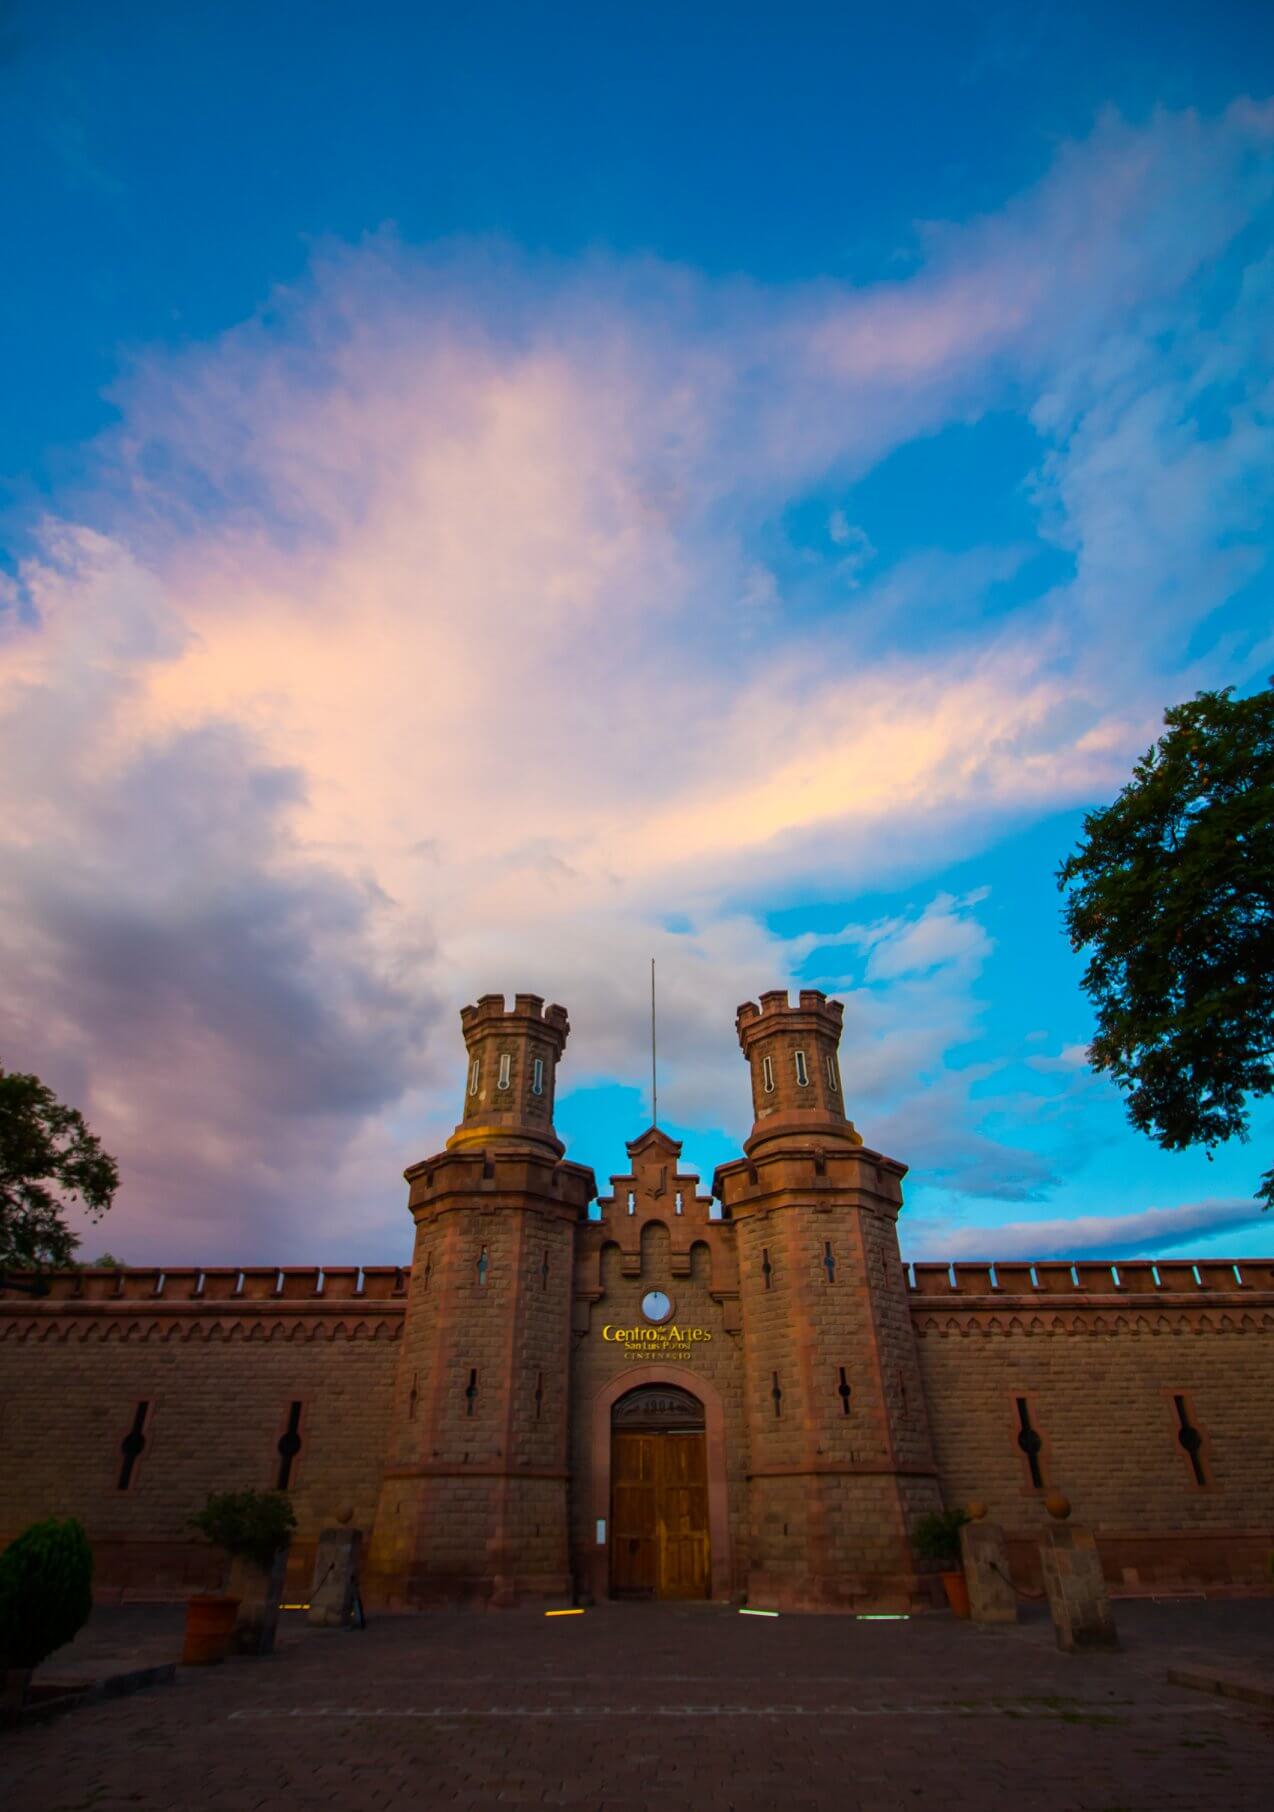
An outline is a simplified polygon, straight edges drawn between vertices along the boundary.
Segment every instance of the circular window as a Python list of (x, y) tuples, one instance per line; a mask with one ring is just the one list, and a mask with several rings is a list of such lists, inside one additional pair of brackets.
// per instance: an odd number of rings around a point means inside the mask
[(646, 1319), (653, 1323), (661, 1323), (669, 1319), (673, 1311), (673, 1302), (667, 1294), (658, 1290), (646, 1293), (641, 1302), (641, 1312)]

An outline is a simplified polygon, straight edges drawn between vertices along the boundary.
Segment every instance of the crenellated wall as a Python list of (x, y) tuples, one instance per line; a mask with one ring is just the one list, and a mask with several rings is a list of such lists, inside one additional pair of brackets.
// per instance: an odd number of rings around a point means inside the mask
[[(391, 1407), (411, 1273), (395, 1267), (78, 1271), (51, 1275), (45, 1295), (0, 1289), (0, 1543), (40, 1515), (78, 1514), (94, 1536), (100, 1593), (167, 1596), (217, 1584), (220, 1562), (185, 1524), (210, 1490), (276, 1486), (293, 1404), (301, 1405), (289, 1490), (300, 1524), (289, 1590), (305, 1589), (316, 1532), (345, 1503), (370, 1532), (386, 1467), (395, 1465), (392, 1432), (420, 1426), (410, 1404)], [(902, 1266), (935, 1467), (948, 1505), (982, 1499), (1007, 1530), (1016, 1577), (1031, 1584), (1048, 1489), (1064, 1489), (1078, 1518), (1096, 1528), (1111, 1585), (1120, 1592), (1267, 1588), (1274, 1523), (1274, 1261)], [(646, 1375), (601, 1333), (612, 1320), (633, 1326), (646, 1288), (670, 1288), (681, 1320), (714, 1332), (678, 1372), (711, 1403), (723, 1446), (726, 1542), (717, 1544), (716, 1590), (735, 1592), (756, 1564), (735, 1223), (720, 1218), (657, 1142), (635, 1141), (633, 1169), (602, 1202), (604, 1219), (575, 1225), (570, 1381), (572, 1517), (577, 1576), (605, 1590), (592, 1533), (609, 1395)], [(528, 1435), (567, 1416), (567, 1378), (545, 1366), (539, 1418), (523, 1417)], [(412, 1365), (399, 1382), (422, 1403), (439, 1382)], [(142, 1443), (123, 1489), (125, 1449), (143, 1403)], [(469, 1247), (453, 1288), (474, 1294)], [(1035, 1478), (1022, 1436), (1037, 1440)], [(853, 1381), (869, 1408), (872, 1378)], [(492, 1272), (493, 1301), (502, 1294), (500, 1269)]]
[(219, 1584), (222, 1562), (186, 1523), (211, 1491), (276, 1487), (283, 1458), (279, 1445), (295, 1422), (289, 1490), (299, 1522), (289, 1588), (306, 1587), (318, 1529), (347, 1503), (366, 1527), (374, 1514), (385, 1450), (395, 1359), (407, 1298), (408, 1273), (395, 1267), (270, 1269), (76, 1271), (51, 1274), (41, 1297), (13, 1287), (0, 1290), (0, 1445), (0, 1544), (39, 1516), (76, 1514), (94, 1538), (97, 1594), (171, 1596)]
[(1109, 1582), (1124, 1591), (1266, 1587), (1274, 1534), (1274, 1261), (1200, 1261), (913, 1266), (909, 1297), (938, 1468), (949, 1505), (980, 1498), (1007, 1531), (1016, 1575), (1034, 1581), (1046, 1494), (1058, 1488), (1070, 1498), (1075, 1518), (1096, 1529)]

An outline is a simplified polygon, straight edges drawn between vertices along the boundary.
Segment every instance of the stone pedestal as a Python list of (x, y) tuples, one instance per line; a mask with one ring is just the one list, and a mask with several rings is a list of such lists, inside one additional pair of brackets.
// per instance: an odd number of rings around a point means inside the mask
[(362, 1532), (356, 1528), (334, 1527), (323, 1530), (319, 1538), (307, 1621), (313, 1626), (351, 1628), (355, 1620), (355, 1606), (358, 1599), (358, 1573), (361, 1554)]
[(1017, 1599), (1011, 1581), (1003, 1529), (998, 1525), (984, 1520), (965, 1524), (960, 1531), (962, 1565), (969, 1594), (971, 1618), (974, 1622), (984, 1624), (1004, 1624), (1017, 1622)]
[(1118, 1648), (1118, 1641), (1095, 1538), (1090, 1529), (1059, 1524), (1048, 1529), (1040, 1548), (1044, 1581), (1059, 1647), (1066, 1651)]
[(239, 1556), (232, 1561), (229, 1580), (229, 1595), (240, 1600), (231, 1647), (236, 1653), (262, 1655), (273, 1653), (289, 1549), (285, 1545), (276, 1554), (269, 1569)]

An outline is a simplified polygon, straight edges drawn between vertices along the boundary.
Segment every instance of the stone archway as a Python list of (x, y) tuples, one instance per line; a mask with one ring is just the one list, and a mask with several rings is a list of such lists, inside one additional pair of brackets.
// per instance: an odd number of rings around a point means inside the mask
[(593, 1536), (600, 1525), (605, 1527), (606, 1539), (589, 1543), (588, 1579), (595, 1602), (609, 1598), (609, 1558), (612, 1446), (612, 1414), (617, 1401), (643, 1386), (656, 1385), (697, 1398), (703, 1409), (706, 1460), (708, 1525), (710, 1550), (710, 1596), (715, 1600), (728, 1600), (731, 1580), (724, 1405), (713, 1382), (682, 1363), (673, 1368), (654, 1364), (630, 1366), (599, 1388), (593, 1399), (590, 1436), (589, 1531)]

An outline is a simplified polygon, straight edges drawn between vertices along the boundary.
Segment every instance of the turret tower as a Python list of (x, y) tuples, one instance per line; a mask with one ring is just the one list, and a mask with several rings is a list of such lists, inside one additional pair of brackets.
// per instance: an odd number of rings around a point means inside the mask
[(860, 1146), (862, 1141), (846, 1117), (841, 1088), (838, 1053), (844, 1006), (816, 990), (800, 990), (798, 1007), (792, 1008), (786, 990), (772, 990), (760, 995), (760, 1007), (750, 1001), (738, 1008), (735, 1028), (751, 1073), (754, 1125), (748, 1147), (801, 1130), (813, 1129)]
[(757, 1606), (906, 1608), (923, 1597), (910, 1551), (909, 1532), (916, 1517), (940, 1503), (896, 1229), (904, 1166), (867, 1148), (846, 1115), (837, 1060), (843, 1007), (817, 990), (802, 990), (794, 1007), (781, 989), (739, 1007), (735, 1027), (752, 1076), (755, 1121), (744, 1159), (718, 1167), (713, 1188), (737, 1228), (751, 1478), (749, 1596)]
[(558, 1004), (545, 1008), (541, 996), (517, 993), (512, 1010), (506, 1010), (503, 995), (485, 995), (461, 1011), (462, 1028), (469, 1059), (462, 1118), (448, 1142), (448, 1150), (469, 1148), (515, 1137), (541, 1145), (560, 1157), (565, 1149), (553, 1133), (555, 1074), (569, 1031), (566, 1009)]
[(486, 995), (460, 1013), (467, 1054), (462, 1116), (444, 1151), (406, 1170), (416, 1237), (386, 1470), (370, 1563), (385, 1596), (412, 1604), (458, 1597), (508, 1605), (524, 1594), (561, 1594), (569, 1590), (568, 1517), (569, 1346), (574, 1232), (596, 1190), (592, 1171), (566, 1161), (553, 1127), (555, 1072), (570, 1030), (565, 1008), (519, 993), (509, 1009), (502, 995)]

